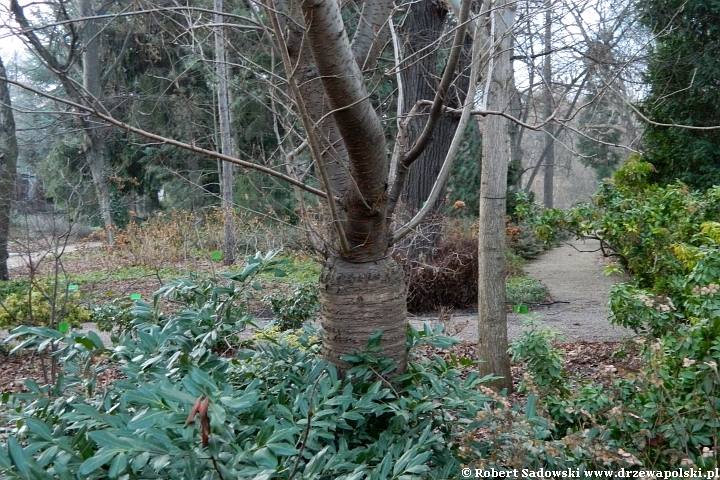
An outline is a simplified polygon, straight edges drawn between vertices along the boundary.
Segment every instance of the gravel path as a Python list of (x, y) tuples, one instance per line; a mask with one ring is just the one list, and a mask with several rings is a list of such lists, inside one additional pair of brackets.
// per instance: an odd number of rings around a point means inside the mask
[[(510, 339), (520, 336), (524, 329), (523, 324), (528, 318), (532, 318), (549, 327), (562, 333), (564, 342), (602, 342), (622, 340), (632, 336), (633, 332), (623, 328), (611, 326), (608, 322), (608, 292), (611, 285), (626, 280), (622, 275), (616, 274), (608, 276), (604, 274), (605, 267), (599, 250), (599, 242), (594, 240), (576, 240), (567, 243), (544, 254), (537, 259), (528, 263), (525, 269), (528, 275), (540, 281), (548, 287), (552, 301), (557, 302), (547, 306), (530, 306), (530, 314), (508, 314), (508, 334)], [(451, 315), (444, 321), (447, 333), (459, 339), (473, 342), (477, 340), (477, 314), (460, 314)], [(416, 328), (426, 321), (436, 324), (441, 320), (436, 317), (415, 317), (411, 319)]]

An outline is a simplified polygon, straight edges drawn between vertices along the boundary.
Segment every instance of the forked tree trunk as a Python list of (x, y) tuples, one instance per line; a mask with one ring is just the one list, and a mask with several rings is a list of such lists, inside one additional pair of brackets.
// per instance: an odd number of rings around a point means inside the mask
[(322, 308), (321, 319), (324, 337), (323, 348), (325, 358), (343, 370), (351, 366), (340, 358), (347, 353), (364, 349), (370, 336), (382, 329), (381, 344), (383, 355), (397, 361), (399, 368), (394, 374), (405, 371), (407, 360), (406, 342), (407, 336), (407, 320), (406, 297), (403, 271), (392, 258), (388, 257), (377, 261), (365, 262), (349, 262), (334, 256), (326, 261), (320, 279), (320, 300)]
[[(306, 125), (318, 125), (322, 111), (334, 111), (332, 129), (306, 127), (307, 133), (320, 142), (326, 142), (334, 128), (342, 141), (331, 145), (327, 155), (314, 155), (314, 161), (325, 163), (330, 177), (328, 188), (338, 199), (340, 229), (347, 247), (328, 251), (321, 279), (321, 316), (324, 333), (323, 346), (325, 357), (343, 370), (348, 365), (340, 360), (340, 356), (364, 349), (371, 335), (382, 329), (381, 355), (395, 360), (402, 372), (406, 367), (406, 340), (407, 330), (406, 299), (403, 272), (387, 255), (389, 244), (389, 221), (386, 215), (388, 180), (388, 152), (381, 122), (371, 103), (365, 86), (360, 64), (374, 63), (375, 41), (366, 42), (356, 39), (354, 50), (347, 36), (338, 3), (319, 0), (305, 0), (297, 3), (306, 27), (303, 45), (307, 45), (311, 55), (289, 49), (290, 54), (301, 60), (301, 65), (289, 65), (296, 72), (314, 72), (322, 81), (322, 89), (315, 92), (302, 91), (303, 98), (296, 99), (307, 107), (311, 120), (304, 119)], [(369, 35), (375, 28), (382, 28), (392, 7), (391, 2), (379, 1), (366, 5), (368, 14), (364, 19), (375, 27), (366, 29)], [(300, 85), (313, 83), (302, 77), (297, 80)]]
[[(323, 0), (268, 0), (268, 11), (279, 42), (279, 49), (312, 155), (328, 199), (330, 230), (334, 235), (321, 250), (326, 258), (321, 278), (321, 316), (324, 333), (323, 345), (325, 357), (343, 370), (348, 366), (340, 357), (363, 349), (372, 335), (382, 330), (378, 355), (395, 360), (399, 367), (396, 373), (405, 370), (407, 365), (406, 338), (407, 330), (406, 297), (403, 272), (388, 255), (391, 239), (389, 228), (393, 210), (399, 194), (399, 186), (389, 195), (388, 150), (382, 123), (371, 103), (362, 71), (364, 65), (373, 65), (384, 41), (383, 32), (394, 5), (390, 0), (365, 0), (362, 17), (351, 45), (341, 14), (339, 2)], [(454, 73), (461, 41), (466, 28), (463, 21), (454, 40), (449, 71)], [(405, 171), (416, 155), (405, 156)], [(413, 151), (419, 151), (427, 145), (423, 140)], [(470, 3), (464, 3), (463, 15), (467, 14)], [(400, 185), (405, 177), (399, 177), (395, 185)], [(439, 101), (433, 111), (439, 112)], [(293, 20), (281, 26), (288, 18)]]
[[(6, 81), (0, 81), (0, 280), (9, 280), (9, 274), (7, 265), (11, 207), (15, 191), (16, 171), (16, 165), (18, 154), (18, 148), (15, 124), (8, 85)], [(5, 67), (0, 57), (0, 77), (7, 78)]]

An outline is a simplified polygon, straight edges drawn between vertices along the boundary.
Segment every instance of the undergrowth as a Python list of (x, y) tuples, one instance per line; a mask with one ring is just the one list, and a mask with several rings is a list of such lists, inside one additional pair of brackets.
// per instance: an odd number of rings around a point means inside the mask
[[(612, 180), (604, 182), (591, 204), (579, 206), (562, 215), (556, 212), (542, 220), (546, 231), (552, 233), (564, 229), (600, 240), (605, 253), (614, 257), (625, 272), (633, 276), (630, 282), (616, 285), (611, 291), (611, 322), (634, 330), (642, 347), (644, 363), (640, 371), (619, 378), (609, 386), (568, 378), (557, 370), (557, 355), (545, 336), (525, 337), (515, 348), (532, 373), (524, 385), (525, 390), (537, 393), (542, 405), (558, 428), (570, 431), (603, 427), (622, 450), (647, 468), (667, 470), (698, 468), (708, 471), (720, 466), (720, 418), (717, 413), (720, 406), (720, 264), (720, 224), (716, 220), (720, 207), (720, 190), (716, 187), (703, 192), (692, 191), (682, 184), (660, 186), (647, 183), (653, 167), (634, 154)], [(546, 358), (539, 365), (536, 358)]]
[[(248, 341), (236, 341), (236, 335), (253, 322), (245, 307), (245, 292), (253, 292), (259, 273), (283, 267), (272, 255), (253, 257), (242, 271), (223, 275), (224, 281), (176, 281), (157, 292), (153, 303), (138, 301), (129, 309), (129, 328), (116, 334), (114, 346), (105, 346), (96, 334), (64, 334), (49, 328), (22, 327), (13, 331), (14, 350), (55, 348), (61, 373), (53, 384), (42, 385), (26, 380), (27, 393), (2, 394), (0, 408), (1, 423), (10, 426), (7, 442), (0, 447), (1, 478), (180, 478), (329, 478), (346, 479), (455, 478), (463, 467), (508, 469), (559, 466), (590, 469), (609, 459), (623, 466), (622, 456), (612, 451), (613, 440), (601, 429), (565, 435), (556, 429), (532, 396), (524, 407), (514, 405), (482, 385), (491, 378), (479, 378), (471, 360), (422, 354), (427, 344), (444, 350), (456, 342), (440, 335), (440, 329), (409, 330), (407, 344), (412, 360), (405, 373), (389, 378), (396, 365), (378, 356), (381, 332), (373, 336), (364, 351), (344, 358), (355, 365), (343, 376), (320, 356), (320, 333), (307, 326), (300, 330), (270, 330)], [(182, 307), (174, 313), (161, 312), (161, 296), (169, 296)], [(228, 356), (227, 344), (235, 344)]]

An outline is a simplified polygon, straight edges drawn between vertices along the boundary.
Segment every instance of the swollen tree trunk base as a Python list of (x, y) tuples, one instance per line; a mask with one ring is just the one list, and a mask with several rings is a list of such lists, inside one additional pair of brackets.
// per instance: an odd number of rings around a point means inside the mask
[(368, 339), (379, 330), (383, 331), (380, 343), (382, 349), (381, 356), (393, 359), (399, 365), (393, 375), (404, 372), (407, 364), (406, 342), (407, 338), (407, 319), (406, 292), (402, 270), (393, 259), (389, 258), (367, 262), (348, 262), (334, 256), (326, 261), (320, 279), (320, 301), (322, 309), (321, 318), (323, 333), (323, 356), (342, 372), (352, 367), (349, 363), (341, 360), (342, 356), (365, 350)]

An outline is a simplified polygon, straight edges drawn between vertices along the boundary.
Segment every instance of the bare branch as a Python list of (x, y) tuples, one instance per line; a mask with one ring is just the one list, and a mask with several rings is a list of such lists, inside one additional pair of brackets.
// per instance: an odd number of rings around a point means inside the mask
[(236, 164), (243, 167), (259, 171), (280, 179), (322, 198), (327, 198), (327, 193), (304, 184), (287, 175), (267, 167), (238, 159), (233, 157), (199, 147), (195, 145), (164, 137), (130, 125), (114, 118), (110, 114), (99, 111), (91, 106), (84, 105), (46, 93), (17, 81), (0, 77), (0, 81), (4, 81), (59, 103), (67, 105), (80, 111), (89, 113), (110, 125), (116, 126), (128, 132), (136, 134), (148, 139), (156, 141), (161, 144), (172, 145), (190, 151)]

